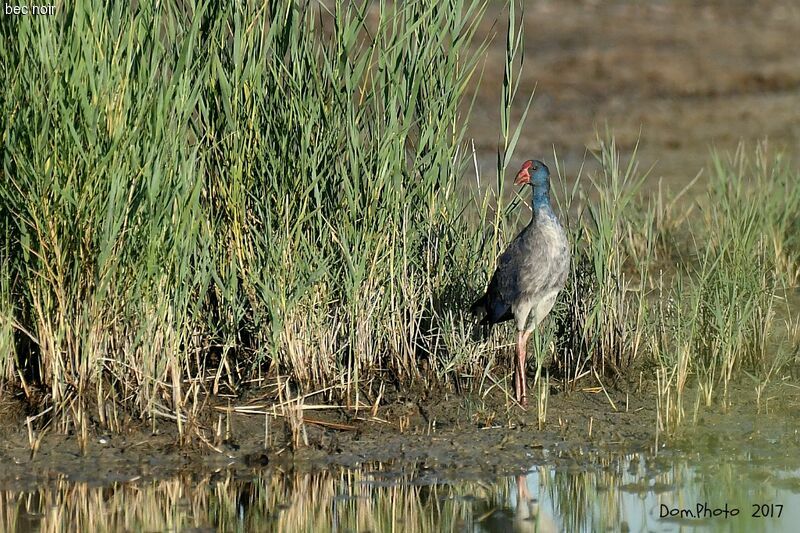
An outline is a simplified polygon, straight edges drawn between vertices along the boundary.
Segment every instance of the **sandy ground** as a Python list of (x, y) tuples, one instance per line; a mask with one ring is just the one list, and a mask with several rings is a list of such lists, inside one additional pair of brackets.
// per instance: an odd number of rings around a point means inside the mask
[[(660, 177), (674, 190), (689, 182), (707, 162), (711, 148), (730, 152), (743, 140), (749, 147), (766, 138), (772, 148), (796, 157), (800, 132), (800, 56), (797, 52), (797, 37), (800, 33), (800, 4), (793, 1), (721, 1), (699, 2), (680, 0), (646, 2), (585, 0), (525, 2), (525, 68), (517, 111), (524, 106), (525, 95), (536, 87), (534, 106), (525, 126), (514, 160), (541, 156), (552, 162), (553, 147), (567, 163), (567, 175), (575, 175), (587, 148), (595, 147), (595, 132), (608, 126), (615, 133), (618, 143), (627, 153), (641, 138), (639, 155), (643, 168), (656, 164), (647, 186), (656, 186)], [(499, 123), (499, 95), (503, 76), (505, 16), (499, 4), (492, 4), (482, 32), (499, 34), (490, 47), (470, 132), (480, 152), (483, 170), (492, 178)]]

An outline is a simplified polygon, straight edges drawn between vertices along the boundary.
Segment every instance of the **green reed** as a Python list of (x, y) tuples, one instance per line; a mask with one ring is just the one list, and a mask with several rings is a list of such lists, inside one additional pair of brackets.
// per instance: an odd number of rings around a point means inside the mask
[[(495, 189), (474, 192), (464, 178), (472, 163), (465, 134), (471, 107), (467, 90), (477, 82), (485, 44), (475, 37), (485, 6), (481, 1), (310, 3), (286, 0), (230, 6), (217, 1), (113, 3), (106, 0), (85, 0), (63, 4), (56, 17), (8, 19), (0, 27), (0, 137), (3, 143), (0, 198), (0, 379), (24, 390), (38, 412), (53, 406), (62, 430), (77, 425), (84, 436), (91, 419), (118, 431), (127, 416), (174, 421), (183, 435), (191, 435), (207, 396), (277, 381), (289, 385), (291, 398), (317, 391), (359, 410), (378, 401), (387, 382), (398, 388), (439, 382), (485, 389), (503, 381), (509, 329), (500, 327), (487, 343), (473, 341), (471, 318), (465, 313), (525, 213), (506, 194), (509, 165), (535, 154), (514, 155), (533, 99), (521, 86), (523, 30), (512, 2), (509, 6)], [(772, 165), (760, 151), (753, 166), (739, 152), (729, 167), (717, 161), (706, 210), (676, 285), (662, 284), (651, 263), (679, 244), (686, 221), (671, 202), (641, 203), (637, 191), (648, 175), (638, 170), (635, 156), (625, 165), (611, 136), (597, 154), (601, 169), (583, 195), (583, 182), (563, 191), (563, 212), (573, 248), (573, 273), (552, 321), (534, 340), (540, 423), (544, 424), (550, 378), (543, 373), (546, 352), (552, 349), (562, 377), (621, 375), (645, 365), (644, 346), (665, 373), (681, 367), (707, 384), (726, 383), (740, 370), (771, 369), (769, 326), (776, 318), (775, 294), (798, 281), (796, 223), (800, 200), (784, 163)]]
[(691, 375), (696, 377), (700, 392), (695, 405), (695, 414), (701, 403), (707, 407), (717, 399), (726, 404), (730, 387), (737, 377), (747, 375), (754, 379), (758, 400), (769, 381), (779, 372), (784, 375), (791, 370), (793, 352), (792, 325), (796, 322), (797, 310), (791, 301), (793, 284), (797, 281), (797, 242), (791, 228), (800, 210), (800, 193), (789, 186), (795, 176), (779, 156), (771, 159), (761, 146), (752, 161), (741, 146), (728, 160), (716, 154), (712, 159), (712, 174), (705, 197), (698, 202), (703, 219), (687, 230), (694, 245), (692, 257), (682, 264), (667, 289), (661, 282), (653, 325), (652, 352), (660, 367), (660, 394), (665, 411), (661, 415), (666, 428), (679, 426), (684, 414), (684, 389)]
[[(454, 298), (469, 299), (477, 227), (465, 232), (461, 222), (466, 203), (460, 192), (464, 164), (465, 92), (478, 66), (482, 45), (472, 41), (484, 7), (480, 2), (336, 3), (332, 6), (286, 1), (231, 7), (218, 2), (116, 4), (98, 0), (66, 4), (54, 18), (21, 18), (3, 26), (3, 179), (0, 188), (4, 274), (0, 292), (2, 367), (5, 378), (44, 387), (49, 402), (63, 411), (93, 407), (102, 422), (114, 426), (120, 403), (140, 416), (172, 418), (181, 428), (197, 414), (200, 395), (237, 388), (246, 380), (287, 373), (300, 388), (333, 387), (357, 407), (375, 376), (394, 375), (403, 382), (421, 378), (420, 358), (434, 360), (442, 329), (438, 324), (440, 309)], [(30, 353), (15, 354), (12, 330), (31, 334)]]

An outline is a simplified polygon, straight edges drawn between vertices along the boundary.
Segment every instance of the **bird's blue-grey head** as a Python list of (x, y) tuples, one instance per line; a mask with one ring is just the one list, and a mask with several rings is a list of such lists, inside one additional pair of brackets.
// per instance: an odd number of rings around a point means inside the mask
[(549, 180), (550, 173), (548, 167), (542, 162), (538, 160), (528, 160), (522, 166), (515, 179), (515, 184), (520, 185), (527, 184), (532, 186), (533, 190), (533, 208), (550, 207), (549, 189), (550, 191)]

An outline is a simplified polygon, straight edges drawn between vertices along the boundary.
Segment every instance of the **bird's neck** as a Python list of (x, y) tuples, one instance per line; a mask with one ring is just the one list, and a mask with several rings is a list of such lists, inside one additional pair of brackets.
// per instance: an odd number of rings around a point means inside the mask
[(542, 187), (536, 187), (533, 192), (532, 209), (534, 219), (541, 215), (549, 216), (553, 214), (550, 198), (549, 189), (549, 184)]

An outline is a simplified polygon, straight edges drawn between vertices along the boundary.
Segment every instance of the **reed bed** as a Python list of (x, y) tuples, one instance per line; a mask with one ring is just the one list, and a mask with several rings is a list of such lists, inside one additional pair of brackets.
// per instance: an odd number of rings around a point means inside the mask
[[(300, 2), (286, 0), (231, 6), (215, 1), (121, 3), (87, 0), (64, 4), (56, 17), (20, 18), (0, 26), (0, 60), (3, 156), (0, 184), (0, 373), (3, 389), (21, 389), (33, 407), (64, 430), (95, 423), (120, 430), (120, 411), (149, 421), (168, 420), (185, 435), (211, 395), (232, 395), (279, 380), (295, 399), (312, 393), (357, 407), (379, 403), (387, 386), (399, 389), (435, 383), (479, 390), (510, 383), (504, 357), (511, 331), (502, 326), (486, 341), (476, 340), (466, 308), (484, 286), (496, 258), (527, 214), (518, 200), (508, 201), (507, 167), (525, 158), (514, 154), (533, 98), (520, 87), (522, 29), (510, 3), (494, 188), (473, 187), (464, 176), (475, 174), (485, 183), (464, 135), (471, 107), (467, 89), (479, 80), (484, 44), (475, 37), (485, 4), (470, 0), (439, 2)], [(680, 195), (643, 199), (639, 186), (650, 177), (632, 157), (622, 157), (611, 135), (604, 135), (597, 155), (601, 173), (574, 178), (559, 164), (562, 209), (573, 248), (573, 273), (552, 319), (533, 340), (540, 425), (546, 422), (547, 394), (554, 383), (573, 384), (587, 375), (601, 382), (644, 372), (657, 378), (665, 428), (682, 417), (682, 390), (693, 376), (711, 404), (721, 384), (724, 399), (731, 379), (746, 373), (760, 386), (798, 362), (786, 339), (797, 335), (797, 319), (787, 298), (798, 279), (800, 192), (793, 186), (797, 172), (759, 148), (752, 163), (743, 148), (728, 160), (716, 155), (699, 216), (688, 217)]]
[(84, 412), (90, 404), (103, 423), (113, 425), (120, 405), (145, 418), (169, 418), (181, 426), (197, 415), (200, 396), (239, 389), (242, 383), (270, 375), (290, 375), (294, 386), (306, 390), (326, 387), (356, 405), (375, 377), (405, 383), (421, 378), (422, 359), (438, 365), (441, 310), (472, 294), (471, 265), (479, 264), (476, 234), (460, 227), (467, 200), (459, 194), (464, 166), (464, 94), (481, 57), (471, 45), (483, 8), (479, 2), (345, 3), (265, 2), (232, 8), (219, 2), (143, 2), (134, 7), (97, 0), (65, 5), (56, 18), (19, 20), (15, 27), (3, 25), (3, 139), (6, 147), (2, 179), (3, 262), (1, 347), (3, 376), (25, 388), (39, 387), (61, 414)]

